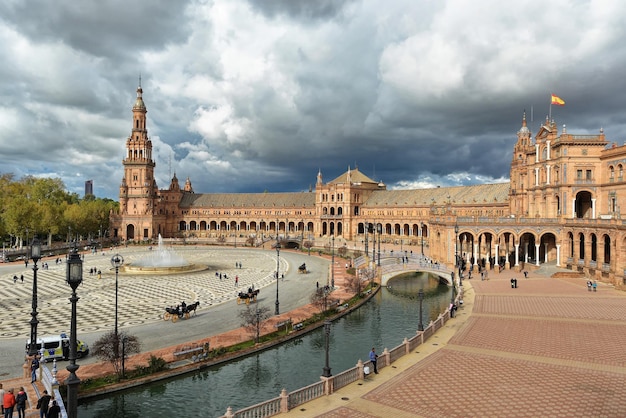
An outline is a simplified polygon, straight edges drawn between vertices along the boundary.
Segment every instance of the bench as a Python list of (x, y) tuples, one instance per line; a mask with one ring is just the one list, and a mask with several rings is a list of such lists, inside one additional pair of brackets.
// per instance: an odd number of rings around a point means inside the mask
[(292, 325), (292, 321), (291, 320), (288, 320), (277, 323), (275, 326), (276, 327), (278, 331), (286, 331)]
[(176, 352), (173, 353), (174, 357), (178, 359), (181, 358), (185, 357), (189, 355), (194, 355), (200, 353), (204, 351), (204, 347), (194, 347), (196, 348), (191, 348), (183, 350)]

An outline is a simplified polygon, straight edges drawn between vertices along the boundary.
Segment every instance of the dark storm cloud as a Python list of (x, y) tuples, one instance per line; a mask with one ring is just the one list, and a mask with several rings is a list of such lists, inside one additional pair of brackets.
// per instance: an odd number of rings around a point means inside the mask
[(350, 1), (322, 0), (247, 0), (253, 7), (264, 15), (271, 18), (278, 16), (285, 15), (295, 19), (310, 20), (325, 19), (332, 18), (341, 12), (342, 10)]
[(33, 41), (40, 42), (62, 42), (74, 49), (99, 57), (104, 56), (108, 57), (133, 54), (140, 50), (160, 50), (165, 44), (183, 41), (188, 35), (190, 29), (186, 22), (185, 10), (188, 2), (163, 0), (145, 0), (141, 1), (109, 0), (105, 1), (91, 0), (78, 1), (62, 0), (51, 2), (43, 0), (4, 2), (0, 6), (0, 15), (5, 23), (9, 24)]
[(84, 180), (93, 178), (97, 194), (115, 198), (121, 181), (125, 139), (130, 133), (135, 90), (141, 72), (158, 185), (166, 188), (174, 171), (181, 180), (190, 177), (196, 192), (308, 191), (320, 169), (327, 182), (355, 165), (367, 175), (392, 187), (426, 187), (507, 180), (512, 150), (525, 109), (529, 126), (535, 134), (549, 112), (549, 95), (554, 92), (564, 98), (567, 106), (552, 109), (552, 118), (571, 133), (597, 133), (603, 127), (608, 139), (622, 144), (626, 138), (626, 104), (624, 100), (626, 52), (624, 45), (626, 8), (622, 3), (558, 0), (548, 3), (538, 0), (518, 1), (515, 8), (495, 0), (420, 2), (409, 0), (306, 1), (192, 0), (185, 2), (24, 2), (10, 0), (0, 4), (0, 116), (0, 172), (60, 176), (71, 190), (81, 193)]

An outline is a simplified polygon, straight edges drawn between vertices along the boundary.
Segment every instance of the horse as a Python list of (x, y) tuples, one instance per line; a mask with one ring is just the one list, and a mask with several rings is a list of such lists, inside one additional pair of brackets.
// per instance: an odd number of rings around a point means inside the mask
[(248, 293), (240, 292), (238, 293), (237, 304), (241, 304), (241, 301), (245, 301), (246, 305), (250, 303), (250, 301), (256, 302), (257, 297), (261, 289), (257, 289), (253, 290), (249, 289)]
[(196, 302), (186, 306), (185, 310), (184, 308), (185, 313), (190, 314), (193, 312), (193, 315), (196, 315), (196, 310), (200, 303), (201, 302), (197, 301)]

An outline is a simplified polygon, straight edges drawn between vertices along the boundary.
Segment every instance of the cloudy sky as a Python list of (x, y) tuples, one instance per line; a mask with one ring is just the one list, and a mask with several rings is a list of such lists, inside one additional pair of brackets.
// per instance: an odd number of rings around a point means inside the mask
[(626, 139), (626, 24), (626, 1), (536, 0), (510, 2), (498, 0), (213, 0), (81, 0), (5, 0), (0, 3), (0, 173), (61, 177), (70, 191), (83, 194), (85, 180), (92, 179), (96, 196), (118, 198), (126, 138), (131, 134), (132, 108), (140, 74), (159, 186), (165, 189), (173, 172), (182, 180), (189, 176), (196, 192), (271, 192), (308, 190), (320, 169), (326, 182), (355, 166), (371, 178), (385, 182), (389, 188), (414, 188), (507, 181), (512, 148), (525, 108), (533, 133), (549, 112), (550, 92), (561, 96), (567, 105), (552, 108), (552, 118), (571, 133), (597, 133), (603, 127), (608, 139), (622, 145)]

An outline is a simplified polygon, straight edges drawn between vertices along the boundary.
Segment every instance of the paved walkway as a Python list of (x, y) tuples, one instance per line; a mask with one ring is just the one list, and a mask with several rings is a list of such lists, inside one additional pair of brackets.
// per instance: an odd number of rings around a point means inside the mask
[[(520, 274), (505, 271), (499, 274), (491, 272), (489, 281), (465, 280), (465, 302), (454, 318), (425, 344), (365, 381), (352, 384), (331, 395), (306, 404), (284, 415), (303, 417), (528, 417), (544, 416), (565, 417), (626, 417), (626, 398), (623, 394), (626, 380), (626, 295), (600, 283), (597, 292), (587, 292), (585, 279), (556, 279), (532, 272), (527, 280)], [(175, 324), (165, 323), (155, 314), (133, 330), (164, 336), (155, 330), (168, 326), (168, 334), (183, 329), (194, 336), (193, 326), (207, 322), (191, 320)], [(302, 299), (285, 301), (281, 297), (281, 316), (274, 319), (291, 318), (294, 322), (311, 315)], [(248, 338), (231, 324), (231, 330), (208, 336), (213, 347)], [(293, 276), (287, 275), (282, 290), (302, 294), (302, 283), (311, 286), (312, 275), (298, 275), (292, 270)], [(223, 323), (228, 314), (232, 317), (233, 302), (213, 305), (204, 315)], [(100, 364), (80, 364), (79, 377), (85, 378), (104, 372), (108, 366)], [(340, 289), (335, 293), (340, 300), (348, 296), (341, 288), (345, 277), (342, 266), (335, 265), (335, 282)], [(167, 356), (173, 351), (170, 345), (135, 357), (132, 362), (144, 363), (148, 354)], [(60, 291), (59, 298), (68, 300), (67, 285), (55, 283), (47, 283), (50, 292)], [(275, 256), (266, 251), (268, 275), (275, 269)], [(228, 258), (218, 269), (234, 268), (234, 259)], [(28, 317), (30, 305), (21, 301), (22, 317)], [(265, 288), (266, 303), (273, 303), (272, 288)], [(511, 289), (509, 278), (518, 277), (519, 289)], [(181, 298), (180, 294), (166, 294), (162, 302)], [(212, 280), (216, 268), (203, 275), (206, 280)], [(5, 388), (19, 385), (19, 380), (5, 382)], [(103, 269), (110, 262), (108, 252), (101, 262)], [(108, 272), (106, 292), (110, 294), (111, 276)], [(11, 279), (12, 273), (2, 272), (3, 280)], [(223, 291), (232, 299), (235, 288)], [(103, 330), (110, 329), (110, 321), (102, 325)], [(88, 255), (85, 265), (87, 272), (91, 262)], [(27, 328), (18, 332), (19, 337), (27, 333)], [(169, 287), (166, 281), (161, 290), (166, 292)], [(30, 297), (30, 291), (24, 291), (22, 297)], [(290, 258), (285, 250), (285, 261)], [(255, 283), (263, 280), (262, 274)]]
[[(208, 341), (212, 347), (226, 346), (250, 339), (249, 333), (240, 328), (241, 320), (236, 314), (247, 307), (236, 303), (236, 294), (252, 285), (261, 290), (258, 299), (259, 306), (268, 306), (273, 315), (276, 301), (276, 251), (263, 249), (199, 247), (189, 246), (175, 250), (190, 262), (207, 265), (207, 271), (166, 276), (118, 275), (118, 318), (120, 331), (126, 331), (138, 337), (142, 344), (143, 353), (130, 358), (126, 363), (128, 369), (147, 364), (151, 354), (174, 362), (173, 353), (191, 345), (201, 346)], [(33, 407), (37, 398), (29, 379), (23, 377), (24, 344), (30, 333), (29, 325), (32, 294), (32, 263), (27, 270), (22, 263), (0, 264), (0, 281), (4, 283), (0, 291), (0, 306), (5, 311), (0, 320), (0, 377), (5, 389), (25, 387)], [(330, 257), (310, 256), (302, 252), (282, 250), (279, 257), (281, 277), (279, 285), (280, 315), (271, 317), (266, 323), (265, 332), (274, 331), (276, 323), (290, 319), (294, 324), (310, 317), (319, 310), (309, 305), (311, 296), (317, 285), (324, 286), (330, 279)], [(114, 327), (115, 275), (109, 261), (116, 251), (85, 255), (83, 284), (78, 288), (78, 337), (90, 343)], [(50, 268), (38, 270), (38, 336), (70, 331), (69, 299), (71, 291), (65, 280), (65, 264), (56, 264), (54, 258), (44, 260)], [(183, 301), (191, 302), (199, 299), (201, 303), (197, 316), (174, 323), (162, 319), (164, 307)], [(114, 372), (111, 366), (90, 355), (79, 360), (80, 368), (77, 373), (81, 380)], [(330, 298), (343, 301), (352, 296), (346, 285), (345, 260), (336, 257), (334, 269), (335, 288)], [(128, 264), (146, 254), (147, 248), (118, 249)], [(60, 382), (67, 377), (66, 362), (58, 362)], [(102, 271), (102, 279), (88, 273), (91, 267)], [(300, 274), (296, 267), (306, 262), (308, 274)], [(219, 273), (226, 274), (229, 278), (220, 280)], [(38, 416), (38, 412), (31, 409), (28, 413)], [(242, 268), (235, 268), (235, 262), (242, 264)], [(14, 274), (18, 277), (17, 283), (13, 283)], [(240, 279), (235, 287), (235, 275)], [(24, 274), (24, 283), (18, 278)]]
[[(305, 417), (540, 417), (626, 417), (626, 350), (626, 295), (600, 283), (597, 292), (587, 292), (585, 279), (556, 279), (532, 273), (525, 280), (521, 274), (506, 271), (500, 274), (490, 273), (490, 281), (465, 280), (465, 302), (455, 318), (423, 345), (371, 378), (350, 385), (329, 396), (308, 403), (282, 416)], [(509, 279), (518, 276), (518, 288), (512, 290)]]

